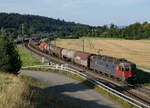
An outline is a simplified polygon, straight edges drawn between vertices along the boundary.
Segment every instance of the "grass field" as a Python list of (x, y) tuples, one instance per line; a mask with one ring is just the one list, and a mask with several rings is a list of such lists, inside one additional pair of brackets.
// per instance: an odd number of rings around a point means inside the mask
[[(100, 54), (110, 56), (122, 58), (124, 58), (137, 64), (137, 66), (140, 66), (146, 68), (150, 68), (150, 40), (133, 40), (111, 39), (107, 39), (89, 38), (84, 38), (85, 40), (85, 51), (88, 52), (97, 53), (98, 55), (98, 50), (101, 49)], [(82, 39), (58, 39), (56, 43), (57, 45), (61, 47), (73, 49), (78, 50), (82, 50)]]
[(68, 108), (66, 107), (73, 108), (79, 108), (81, 107), (71, 104), (67, 104), (62, 101), (54, 99), (46, 92), (43, 90), (48, 87), (48, 88), (50, 87), (41, 82), (31, 77), (20, 75), (18, 77), (14, 75), (9, 74), (0, 72), (0, 108)]
[(26, 50), (24, 50), (22, 46), (18, 46), (17, 49), (18, 47), (19, 54), (21, 58), (22, 64), (22, 66), (27, 66), (40, 65), (42, 64), (39, 59), (35, 58), (36, 57), (31, 56), (30, 52), (29, 54)]
[(21, 96), (23, 94), (23, 90), (24, 86), (20, 80), (16, 77), (15, 76), (3, 73), (0, 72), (0, 108), (16, 108), (17, 106), (17, 104), (22, 103)]
[[(19, 75), (17, 78), (17, 76), (6, 73), (0, 72), (0, 108), (34, 108), (38, 105), (45, 105), (43, 104), (47, 103), (47, 105), (51, 104), (47, 98), (45, 98), (41, 92), (37, 89), (35, 87), (39, 87), (39, 88), (46, 87), (46, 85), (45, 85), (39, 81), (34, 79), (30, 77)], [(34, 88), (33, 87), (34, 85)], [(44, 101), (41, 101), (42, 100)], [(47, 102), (44, 102), (45, 101)], [(40, 104), (37, 104), (38, 103)]]

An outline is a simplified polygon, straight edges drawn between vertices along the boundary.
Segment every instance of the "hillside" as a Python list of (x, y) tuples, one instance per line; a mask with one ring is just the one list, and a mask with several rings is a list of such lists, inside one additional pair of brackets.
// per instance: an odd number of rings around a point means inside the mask
[(90, 27), (86, 25), (76, 24), (73, 22), (67, 22), (63, 20), (55, 19), (50, 18), (41, 16), (33, 15), (23, 15), (15, 13), (9, 13), (11, 14), (5, 13), (0, 13), (0, 28), (4, 28), (8, 31), (12, 33), (12, 32), (16, 32), (13, 34), (16, 35), (21, 34), (22, 28), (22, 24), (24, 24), (24, 30), (25, 34), (32, 34), (42, 32), (54, 33), (55, 32), (62, 32), (63, 35), (63, 32), (68, 33), (72, 32), (77, 28), (83, 28)]
[(24, 34), (30, 35), (33, 34), (40, 34), (47, 33), (56, 37), (63, 38), (71, 38), (88, 37), (95, 37), (114, 38), (133, 39), (135, 40), (140, 39), (149, 39), (150, 37), (150, 25), (148, 22), (144, 22), (143, 24), (137, 22), (128, 26), (122, 27), (121, 28), (118, 26), (113, 24), (109, 25), (99, 26), (92, 26), (88, 25), (78, 24), (74, 22), (67, 22), (63, 20), (50, 18), (42, 16), (34, 15), (23, 15), (15, 13), (9, 13), (11, 14), (5, 13), (0, 13), (0, 28), (4, 28), (7, 32), (7, 33), (11, 35), (11, 37), (15, 38), (19, 35), (22, 34), (22, 23), (24, 26), (23, 28)]

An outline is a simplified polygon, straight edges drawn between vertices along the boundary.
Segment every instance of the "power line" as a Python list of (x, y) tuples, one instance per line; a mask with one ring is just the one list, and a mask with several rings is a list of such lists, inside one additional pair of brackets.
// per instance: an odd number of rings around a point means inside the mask
[(90, 47), (90, 49), (95, 50), (96, 50), (96, 51), (100, 56), (100, 52), (104, 50), (100, 49), (96, 49), (93, 44), (90, 40), (88, 40)]
[(24, 35), (24, 24), (22, 24), (22, 35)]
[(24, 24), (22, 24), (22, 44), (23, 46), (24, 38)]

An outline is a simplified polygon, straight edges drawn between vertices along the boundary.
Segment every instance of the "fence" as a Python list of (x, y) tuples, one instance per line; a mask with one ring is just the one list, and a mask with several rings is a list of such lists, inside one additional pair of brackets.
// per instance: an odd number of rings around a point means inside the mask
[(134, 99), (119, 92), (113, 89), (98, 81), (78, 71), (70, 68), (66, 65), (68, 64), (60, 65), (52, 63), (49, 64), (51, 65), (45, 65), (31, 66), (23, 67), (23, 69), (28, 68), (47, 68), (59, 70), (63, 70), (68, 72), (72, 72), (70, 73), (78, 75), (81, 77), (96, 85), (100, 88), (101, 88), (110, 93), (124, 100), (125, 101), (129, 102), (131, 104), (140, 108), (146, 107), (144, 108), (150, 108), (150, 106), (149, 106)]

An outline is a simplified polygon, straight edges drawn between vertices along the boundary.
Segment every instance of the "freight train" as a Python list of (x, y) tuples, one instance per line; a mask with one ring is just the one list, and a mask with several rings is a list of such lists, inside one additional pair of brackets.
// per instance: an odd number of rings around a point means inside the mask
[(128, 61), (125, 59), (123, 59), (112, 57), (107, 56), (103, 55), (98, 55), (91, 53), (83, 52), (70, 49), (58, 47), (59, 46), (51, 45), (49, 46), (48, 44), (44, 43), (36, 44), (31, 39), (29, 42), (30, 46), (31, 45), (35, 48), (45, 53), (47, 53), (53, 56), (57, 57), (66, 61), (69, 61), (77, 65), (79, 65), (83, 67), (87, 68), (96, 72), (99, 73), (105, 74), (111, 77), (113, 77), (119, 79), (124, 82), (135, 81), (136, 81), (136, 64), (133, 63)]

